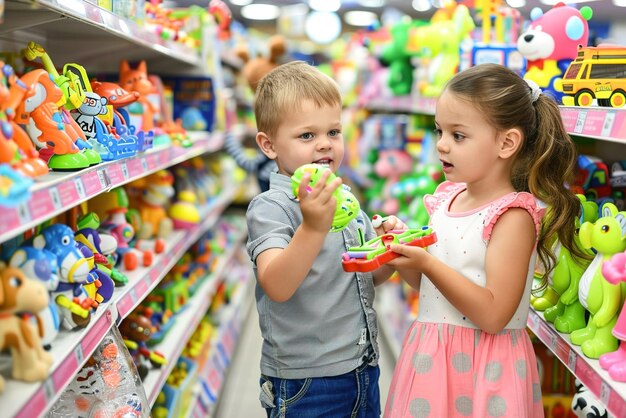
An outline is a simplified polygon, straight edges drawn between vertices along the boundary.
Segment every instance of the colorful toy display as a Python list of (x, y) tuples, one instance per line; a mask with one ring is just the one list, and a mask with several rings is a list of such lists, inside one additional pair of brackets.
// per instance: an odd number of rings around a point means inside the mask
[[(357, 217), (360, 212), (360, 205), (358, 201), (352, 193), (344, 187), (340, 187), (335, 190), (334, 195), (337, 202), (335, 214), (331, 228), (331, 232), (337, 232), (343, 230), (351, 221)], [(294, 196), (298, 197), (298, 189), (304, 175), (307, 172), (311, 174), (310, 181), (308, 187), (314, 186), (321, 176), (324, 171), (330, 168), (317, 164), (305, 164), (297, 169), (291, 178)], [(332, 172), (326, 181), (329, 182), (337, 177)]]
[(569, 64), (577, 55), (578, 45), (587, 46), (589, 33), (588, 22), (594, 12), (587, 5), (579, 10), (560, 2), (544, 14), (541, 9), (536, 8), (531, 11), (531, 18), (532, 22), (526, 31), (520, 35), (517, 41), (518, 49), (527, 61), (527, 70), (524, 78), (534, 81), (545, 91), (549, 91), (557, 101), (561, 102), (563, 88), (561, 84), (562, 77)]
[(123, 320), (119, 327), (120, 332), (124, 338), (124, 342), (130, 353), (138, 370), (140, 378), (143, 380), (149, 371), (147, 362), (155, 368), (159, 368), (167, 362), (163, 355), (156, 351), (148, 349), (147, 342), (150, 338), (153, 330), (151, 322), (147, 317), (136, 313), (133, 313)]
[[(600, 357), (599, 361), (602, 368), (608, 371), (612, 379), (622, 382), (626, 382), (626, 311), (622, 308), (619, 317), (613, 329), (612, 333), (620, 342), (619, 348), (614, 352), (605, 354)], [(610, 260), (605, 261), (602, 266), (602, 274), (609, 283), (613, 285), (619, 285), (626, 282), (626, 252), (621, 252), (612, 256)], [(622, 217), (622, 235), (626, 238), (626, 218)]]
[(599, 106), (610, 107), (623, 107), (626, 103), (626, 53), (626, 46), (610, 45), (602, 44), (596, 47), (589, 47), (579, 46), (576, 59), (571, 62), (563, 78), (563, 103), (567, 105), (586, 106), (591, 106), (596, 99)]
[[(350, 272), (369, 272), (398, 257), (399, 255), (389, 250), (388, 246), (392, 244), (400, 244), (412, 246), (426, 247), (436, 242), (437, 238), (435, 233), (430, 227), (424, 226), (425, 227), (414, 229), (409, 229), (402, 231), (390, 231), (360, 245), (355, 247), (351, 247), (342, 256), (342, 266), (345, 271)], [(385, 219), (376, 214), (372, 219), (372, 223), (375, 227), (380, 225)]]
[[(147, 65), (145, 61), (141, 61), (136, 68), (131, 68), (129, 64), (126, 60), (121, 60), (119, 70), (119, 83), (122, 88), (130, 92), (135, 92), (139, 94), (137, 101), (141, 106), (141, 109), (136, 112), (140, 117), (140, 123), (136, 125), (142, 130), (146, 132), (154, 130), (154, 115), (157, 110), (147, 97), (155, 91), (154, 86), (149, 79), (147, 69)], [(135, 113), (133, 110), (131, 113)]]

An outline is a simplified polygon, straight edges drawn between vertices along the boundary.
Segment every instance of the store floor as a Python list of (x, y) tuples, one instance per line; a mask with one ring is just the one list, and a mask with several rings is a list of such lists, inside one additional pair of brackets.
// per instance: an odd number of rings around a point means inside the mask
[[(260, 333), (258, 323), (258, 316), (256, 308), (252, 306), (247, 317), (244, 321), (244, 327), (230, 368), (213, 418), (265, 418), (266, 414), (261, 407), (258, 399), (259, 393), (259, 365), (262, 339)], [(386, 400), (395, 361), (391, 352), (385, 341), (381, 339), (380, 343), (381, 351), (381, 358), (380, 362), (381, 374), (379, 385), (381, 392), (381, 404), (383, 409)]]

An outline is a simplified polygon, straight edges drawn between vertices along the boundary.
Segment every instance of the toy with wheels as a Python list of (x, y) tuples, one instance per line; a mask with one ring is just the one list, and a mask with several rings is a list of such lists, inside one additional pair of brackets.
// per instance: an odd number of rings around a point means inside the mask
[[(360, 211), (360, 206), (358, 201), (350, 191), (343, 187), (338, 187), (334, 193), (337, 203), (335, 214), (331, 227), (331, 232), (337, 232), (343, 230), (352, 220), (356, 218)], [(315, 185), (324, 171), (330, 169), (326, 167), (318, 164), (305, 164), (297, 169), (291, 178), (292, 182), (292, 190), (297, 199), (299, 185), (305, 173), (309, 172), (311, 175), (309, 186)], [(336, 178), (335, 174), (331, 173), (327, 180), (329, 182)]]
[[(425, 226), (415, 229), (409, 229), (401, 231), (391, 231), (366, 242), (356, 247), (351, 247), (342, 257), (342, 265), (345, 272), (368, 272), (377, 269), (382, 265), (398, 257), (398, 254), (388, 250), (388, 246), (392, 244), (400, 244), (412, 246), (426, 247), (437, 242), (436, 233), (430, 227)], [(373, 220), (373, 225), (376, 226), (376, 221), (383, 219), (375, 216)]]

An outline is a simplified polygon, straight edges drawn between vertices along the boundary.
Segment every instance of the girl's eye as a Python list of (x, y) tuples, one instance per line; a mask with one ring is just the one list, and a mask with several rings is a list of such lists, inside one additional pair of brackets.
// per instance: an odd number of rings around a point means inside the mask
[(459, 141), (463, 140), (466, 137), (462, 134), (458, 133), (454, 133), (453, 136), (454, 140), (458, 142)]
[(438, 138), (440, 138), (442, 135), (442, 130), (438, 128), (434, 128), (436, 129), (433, 129), (433, 131)]
[(301, 133), (300, 138), (306, 140), (310, 140), (314, 138), (314, 135), (312, 133), (308, 132), (303, 134), (302, 135)]
[(334, 130), (329, 131), (328, 135), (332, 137), (334, 137), (339, 136), (341, 132), (339, 130), (335, 129), (332, 129)]

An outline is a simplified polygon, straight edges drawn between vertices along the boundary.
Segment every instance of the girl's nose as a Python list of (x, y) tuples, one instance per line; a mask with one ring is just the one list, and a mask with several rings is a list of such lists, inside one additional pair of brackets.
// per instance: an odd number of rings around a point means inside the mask
[(438, 151), (443, 153), (448, 152), (449, 148), (446, 141), (443, 136), (437, 139), (436, 147)]

